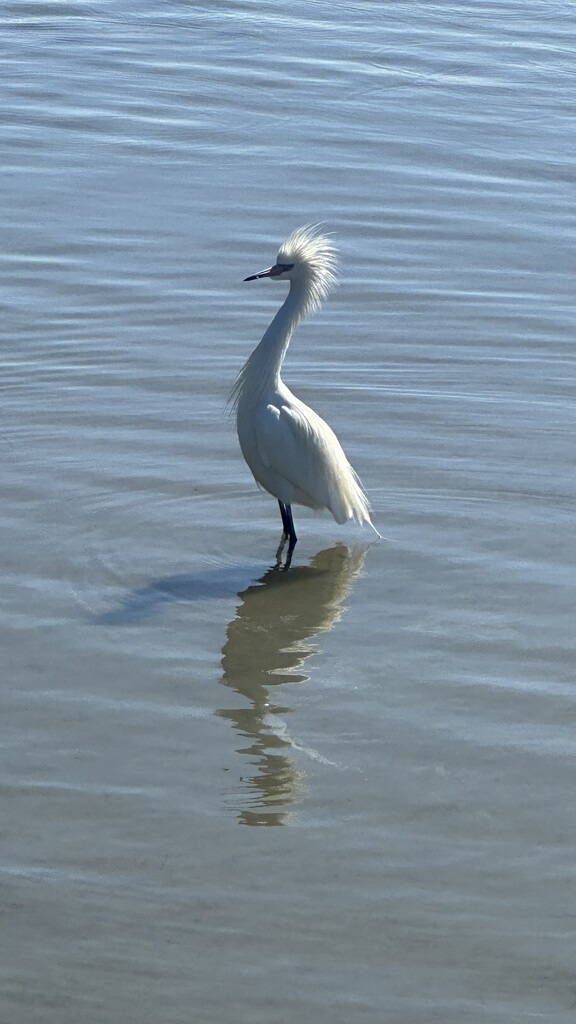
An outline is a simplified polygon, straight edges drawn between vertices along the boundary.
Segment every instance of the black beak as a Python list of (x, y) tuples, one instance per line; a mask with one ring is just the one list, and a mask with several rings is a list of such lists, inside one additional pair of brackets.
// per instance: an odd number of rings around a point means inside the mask
[(244, 283), (245, 282), (251, 281), (270, 276), (272, 268), (270, 268), (264, 271), (250, 276), (244, 279)]
[(276, 277), (293, 268), (294, 264), (277, 264), (264, 271), (248, 277), (243, 280), (246, 282), (268, 277)]

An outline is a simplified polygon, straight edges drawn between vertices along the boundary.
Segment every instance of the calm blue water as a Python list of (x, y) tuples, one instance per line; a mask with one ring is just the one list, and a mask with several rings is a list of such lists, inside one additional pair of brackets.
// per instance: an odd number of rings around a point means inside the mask
[[(4, 564), (0, 626), (4, 671), (1, 1017), (12, 1024), (185, 1024), (382, 1024), (572, 1023), (574, 1014), (575, 563), (574, 138), (576, 28), (572, 3), (338, 3), (223, 2), (6, 2), (0, 16), (3, 228), (1, 506)], [(280, 525), (274, 501), (256, 489), (242, 461), (225, 403), (234, 378), (282, 298), (266, 281), (244, 286), (242, 278), (271, 263), (284, 236), (306, 221), (325, 221), (341, 251), (341, 285), (327, 306), (296, 334), (284, 379), (333, 425), (367, 487), (383, 540), (297, 509), (299, 543), (290, 573), (272, 570)]]

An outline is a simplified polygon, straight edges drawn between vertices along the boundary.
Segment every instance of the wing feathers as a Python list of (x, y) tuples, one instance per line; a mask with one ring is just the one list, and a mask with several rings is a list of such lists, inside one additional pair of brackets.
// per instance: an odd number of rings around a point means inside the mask
[(360, 523), (371, 522), (369, 505), (356, 474), (348, 461), (334, 432), (315, 412), (293, 397), (289, 403), (269, 404), (258, 413), (257, 443), (260, 459), (274, 480), (277, 489), (280, 479), (285, 485), (283, 500), (290, 505), (293, 501), (314, 508), (328, 507), (337, 522), (342, 523), (353, 517)]

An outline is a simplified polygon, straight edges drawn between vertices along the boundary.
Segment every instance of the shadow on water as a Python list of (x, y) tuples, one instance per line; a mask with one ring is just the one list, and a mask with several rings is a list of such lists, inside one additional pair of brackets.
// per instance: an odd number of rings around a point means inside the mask
[(278, 687), (284, 684), (305, 682), (309, 678), (304, 669), (305, 663), (319, 648), (314, 638), (334, 627), (344, 612), (344, 602), (362, 570), (368, 547), (351, 549), (341, 543), (315, 554), (308, 566), (295, 568), (286, 573), (272, 568), (257, 582), (241, 592), (236, 617), (228, 626), (222, 661), (223, 675), (222, 682), (248, 701), (249, 707), (222, 709), (216, 714), (230, 721), (244, 743), (238, 752), (247, 758), (252, 772), (242, 780), (250, 793), (250, 806), (239, 813), (240, 823), (254, 825), (279, 825), (285, 822), (289, 806), (297, 803), (303, 788), (304, 774), (288, 751), (297, 751), (320, 763), (331, 764), (315, 751), (295, 742), (281, 716), (291, 710), (280, 705)]
[(174, 602), (192, 602), (216, 599), (229, 599), (235, 596), (246, 577), (246, 566), (232, 566), (194, 573), (181, 573), (155, 580), (140, 588), (129, 593), (120, 606), (98, 616), (95, 621), (99, 625), (129, 625), (143, 622), (157, 615), (164, 605)]

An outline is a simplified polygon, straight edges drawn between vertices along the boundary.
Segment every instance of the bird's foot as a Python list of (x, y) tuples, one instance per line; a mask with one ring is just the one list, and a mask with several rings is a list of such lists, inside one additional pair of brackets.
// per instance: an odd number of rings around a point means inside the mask
[(276, 564), (275, 568), (281, 568), (282, 564), (282, 556), (283, 552), (288, 536), (285, 530), (282, 534), (280, 543), (276, 552)]

